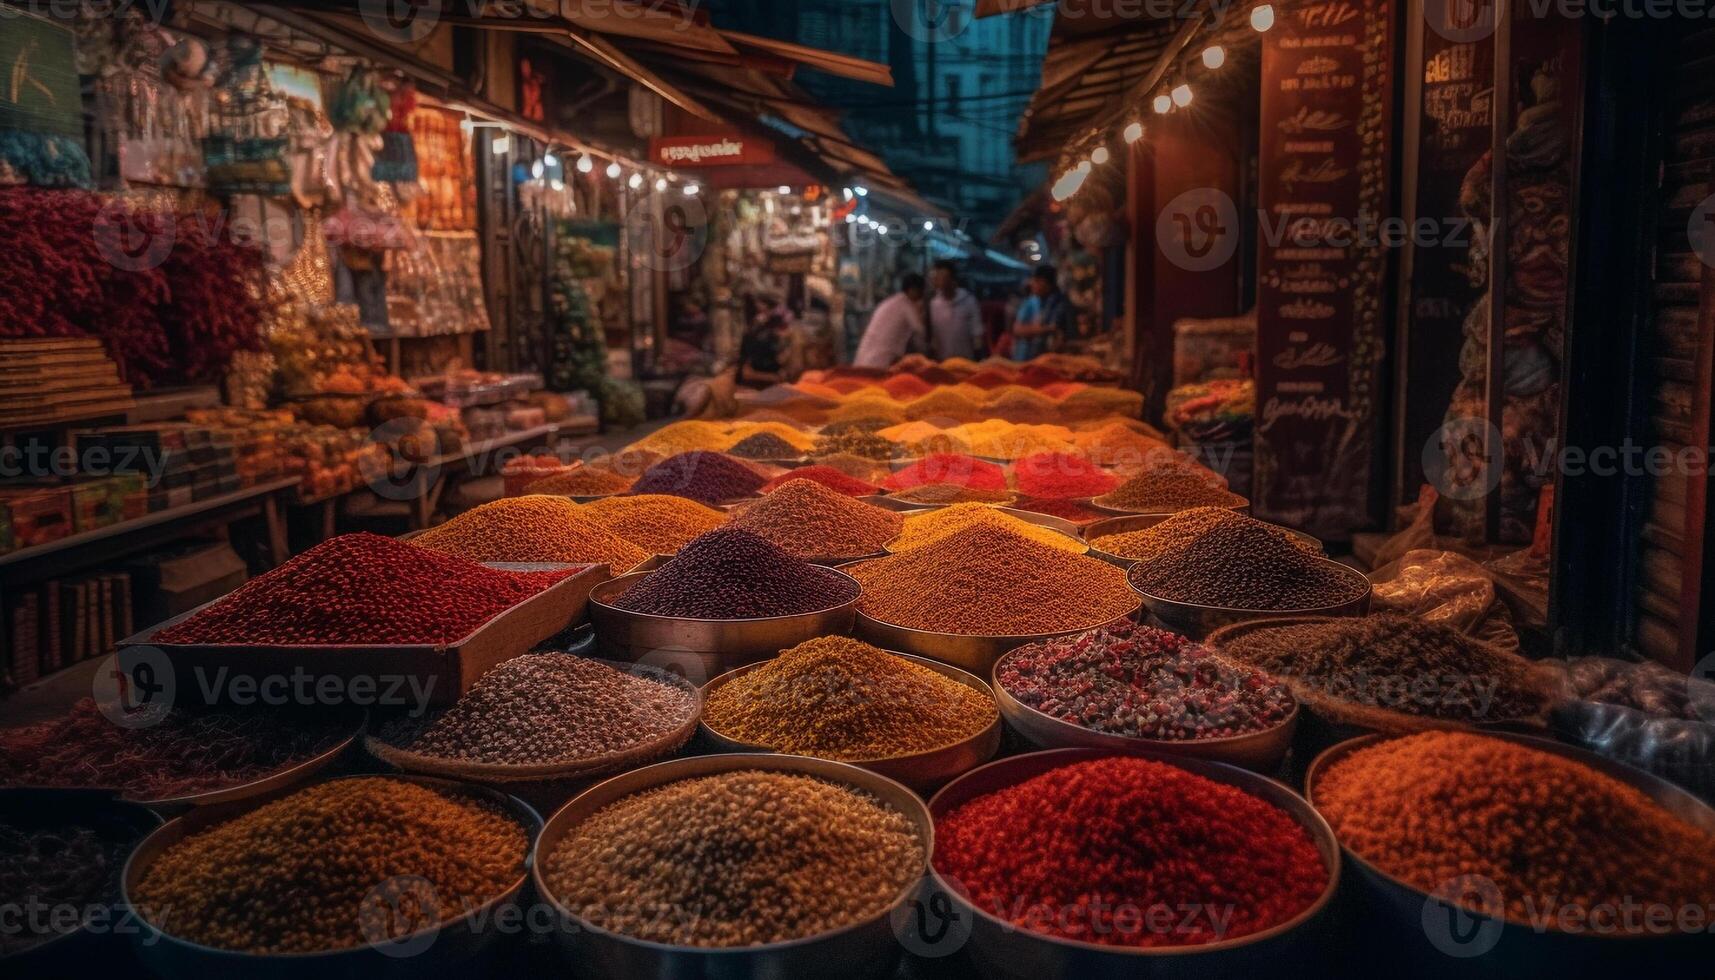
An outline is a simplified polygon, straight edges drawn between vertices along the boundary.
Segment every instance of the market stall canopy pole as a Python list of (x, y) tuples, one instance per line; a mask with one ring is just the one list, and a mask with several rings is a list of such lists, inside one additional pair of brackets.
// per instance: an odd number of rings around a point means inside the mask
[(716, 122), (725, 121), (720, 116), (628, 55), (611, 42), (599, 35), (569, 26), (565, 34), (574, 45), (581, 48), (612, 69), (631, 78), (673, 104), (701, 118)]
[(892, 87), (894, 83), (890, 67), (884, 64), (810, 47), (735, 31), (722, 30), (720, 35), (737, 46), (753, 48), (784, 59), (806, 65), (829, 74), (874, 84)]

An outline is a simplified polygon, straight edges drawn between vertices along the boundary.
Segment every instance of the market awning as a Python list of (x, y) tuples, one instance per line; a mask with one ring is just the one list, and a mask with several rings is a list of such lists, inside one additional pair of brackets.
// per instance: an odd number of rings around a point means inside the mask
[(1054, 159), (1100, 120), (1112, 114), (1117, 106), (1122, 112), (1131, 93), (1146, 83), (1170, 51), (1179, 26), (1175, 21), (1105, 17), (1092, 11), (1081, 17), (1056, 17), (1044, 61), (1040, 86), (1020, 121), (1015, 143), (1021, 160)]

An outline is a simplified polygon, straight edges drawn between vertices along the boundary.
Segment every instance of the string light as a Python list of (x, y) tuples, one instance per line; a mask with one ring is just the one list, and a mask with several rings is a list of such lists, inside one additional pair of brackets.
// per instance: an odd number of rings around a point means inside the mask
[(565, 185), (563, 181), (557, 178), (549, 181), (549, 185), (553, 191), (558, 192), (565, 190)]
[(1250, 23), (1253, 29), (1259, 33), (1268, 31), (1275, 24), (1275, 12), (1272, 4), (1264, 3), (1253, 8), (1250, 17)]
[(544, 155), (542, 160), (543, 164), (549, 168), (559, 167), (560, 163), (559, 159), (551, 150)]
[(1204, 48), (1201, 57), (1203, 64), (1210, 69), (1218, 69), (1225, 63), (1226, 55), (1223, 47), (1217, 43)]
[(787, 195), (791, 193), (791, 189), (789, 185), (782, 184), (777, 189), (777, 193), (783, 195)]
[(491, 145), (492, 152), (496, 155), (504, 155), (509, 152), (510, 146), (510, 140), (509, 135), (503, 133), (492, 140)]
[(542, 179), (545, 173), (544, 160), (536, 160), (531, 167), (531, 174), (533, 178), (538, 180)]
[(844, 220), (846, 224), (853, 224), (857, 222), (857, 215), (853, 213), (849, 213), (845, 216)]
[(854, 195), (854, 190), (850, 187), (843, 187), (842, 192), (843, 198), (848, 201), (852, 199)]
[(866, 187), (859, 185), (853, 188), (855, 194), (859, 197), (866, 197), (869, 191)]
[(1106, 164), (1110, 157), (1109, 151), (1105, 145), (1095, 147), (1091, 154), (1090, 159), (1094, 164), (1099, 165)]
[(617, 179), (621, 176), (622, 168), (618, 162), (614, 161), (609, 164), (605, 171), (607, 177), (611, 179)]
[(644, 176), (640, 173), (633, 173), (628, 180), (627, 184), (630, 189), (635, 190), (639, 189), (642, 185), (644, 181)]
[(1133, 121), (1126, 126), (1123, 133), (1123, 137), (1128, 144), (1137, 142), (1143, 136), (1143, 125), (1139, 122)]
[(931, 220), (925, 220), (923, 223), (923, 229), (927, 232), (932, 232), (934, 229), (934, 222)]
[(664, 192), (668, 185), (668, 181), (663, 177), (656, 179), (654, 187), (657, 192)]
[(879, 235), (887, 235), (889, 230), (887, 224), (877, 224), (876, 229)]
[(1171, 90), (1171, 101), (1177, 106), (1182, 108), (1189, 105), (1193, 99), (1192, 88), (1186, 83), (1182, 82)]
[(681, 192), (686, 196), (696, 196), (700, 191), (699, 185), (695, 183), (687, 183)]
[(1153, 101), (1153, 107), (1155, 112), (1159, 114), (1167, 114), (1171, 109), (1173, 104), (1171, 98), (1166, 94), (1158, 94)]
[(576, 165), (576, 169), (581, 173), (590, 173), (594, 167), (594, 162), (588, 154), (583, 154), (579, 156)]

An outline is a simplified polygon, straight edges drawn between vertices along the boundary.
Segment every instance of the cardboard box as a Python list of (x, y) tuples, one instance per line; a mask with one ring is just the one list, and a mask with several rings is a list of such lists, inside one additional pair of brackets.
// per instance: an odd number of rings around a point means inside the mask
[(247, 581), (248, 567), (242, 558), (225, 542), (192, 542), (166, 551), (151, 553), (127, 564), (131, 577), (131, 598), (139, 619), (144, 622), (157, 622), (177, 616), (223, 595)]

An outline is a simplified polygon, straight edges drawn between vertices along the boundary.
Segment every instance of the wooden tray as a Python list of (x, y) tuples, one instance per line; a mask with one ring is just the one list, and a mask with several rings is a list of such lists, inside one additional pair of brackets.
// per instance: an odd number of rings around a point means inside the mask
[[(157, 632), (183, 621), (220, 598), (120, 641), (118, 658), (122, 670), (131, 671), (140, 661), (141, 650), (158, 651), (172, 668), (171, 678), (180, 703), (191, 697), (200, 700), (220, 675), (219, 693), (231, 692), (233, 679), (289, 676), (301, 671), (314, 678), (335, 677), (348, 683), (361, 679), (375, 684), (379, 696), (394, 690), (405, 696), (425, 690), (430, 704), (450, 704), (469, 691), (478, 678), (499, 663), (530, 650), (536, 644), (585, 619), (591, 589), (610, 577), (607, 564), (591, 565), (497, 615), (455, 644), (372, 645), (352, 644), (321, 645), (165, 644), (151, 642)], [(514, 571), (543, 571), (577, 566), (550, 564), (489, 563), (489, 567)]]

